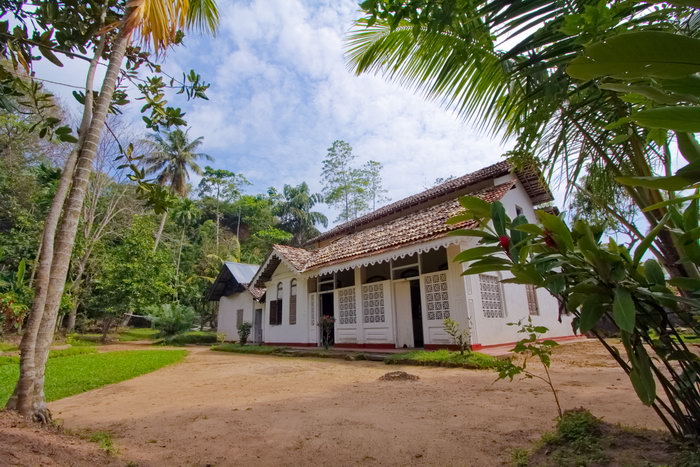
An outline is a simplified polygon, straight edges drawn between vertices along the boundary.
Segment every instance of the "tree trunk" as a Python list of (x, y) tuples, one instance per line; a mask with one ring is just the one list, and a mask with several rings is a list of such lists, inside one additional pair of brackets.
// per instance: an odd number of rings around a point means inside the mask
[(164, 227), (166, 223), (168, 213), (166, 210), (163, 214), (160, 224), (155, 236), (155, 239), (153, 251), (157, 251), (158, 246), (160, 242), (161, 237), (164, 230)]
[[(64, 289), (78, 225), (98, 143), (105, 125), (106, 117), (129, 40), (129, 35), (121, 32), (114, 41), (105, 77), (90, 120), (89, 128), (80, 146), (72, 186), (63, 210), (63, 214), (55, 239), (48, 236), (45, 228), (45, 249), (53, 253), (50, 268), (44, 272), (41, 267), (37, 274), (49, 274), (41, 280), (37, 276), (37, 291), (44, 291), (43, 287), (48, 286), (43, 294), (46, 299), (41, 308), (41, 292), (29, 318), (39, 322), (35, 343), (28, 342), (22, 354), (33, 355), (32, 361), (25, 364), (30, 371), (21, 371), (18, 388), (31, 389), (17, 391), (16, 406), (24, 416), (46, 423), (52, 419), (45, 402), (44, 393), (44, 381), (45, 367), (54, 332), (54, 328), (61, 299)], [(86, 101), (85, 113), (91, 111)]]

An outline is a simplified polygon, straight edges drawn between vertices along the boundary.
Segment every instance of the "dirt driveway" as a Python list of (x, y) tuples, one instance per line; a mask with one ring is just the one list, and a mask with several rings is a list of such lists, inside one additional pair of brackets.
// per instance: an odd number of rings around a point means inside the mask
[[(512, 448), (524, 446), (551, 427), (556, 413), (551, 396), (538, 381), (494, 383), (493, 372), (421, 367), (391, 367), (380, 363), (228, 354), (197, 348), (181, 363), (138, 378), (54, 402), (50, 409), (67, 427), (111, 431), (124, 458), (143, 466), (266, 465), (496, 465), (509, 462)], [(612, 364), (594, 341), (561, 346), (553, 372), (565, 408), (583, 406), (609, 421), (650, 428), (662, 428), (652, 411), (639, 403), (622, 371)], [(378, 382), (380, 375), (399, 368), (421, 377), (417, 382)]]

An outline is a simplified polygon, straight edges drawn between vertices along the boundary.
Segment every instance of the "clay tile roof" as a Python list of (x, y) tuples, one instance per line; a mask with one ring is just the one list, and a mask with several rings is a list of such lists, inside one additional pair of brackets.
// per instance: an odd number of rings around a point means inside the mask
[[(450, 196), (460, 196), (471, 189), (477, 189), (479, 183), (511, 173), (514, 169), (511, 163), (507, 161), (503, 161), (446, 182), (417, 194), (407, 197), (333, 228), (310, 240), (307, 245), (335, 238), (341, 235), (353, 232), (360, 229), (363, 225), (375, 223), (388, 216), (395, 215), (406, 209), (419, 207), (421, 205)], [(548, 187), (543, 181), (539, 170), (535, 169), (515, 170), (515, 172), (534, 204), (551, 201), (553, 197)]]
[[(463, 211), (457, 199), (453, 199), (406, 215), (386, 223), (374, 226), (339, 238), (327, 245), (315, 251), (311, 259), (305, 266), (305, 270), (312, 269), (351, 259), (394, 249), (405, 245), (437, 238), (452, 230), (468, 227), (473, 221), (450, 225), (445, 223), (449, 218)], [(482, 190), (472, 194), (490, 202), (500, 200), (514, 185), (514, 180), (500, 185)]]
[[(414, 243), (422, 242), (440, 237), (455, 229), (473, 226), (475, 220), (449, 225), (445, 221), (464, 210), (456, 198), (409, 213), (382, 224), (376, 225), (336, 239), (324, 247), (313, 251), (282, 245), (274, 245), (273, 250), (259, 271), (252, 286), (261, 287), (272, 275), (277, 266), (284, 260), (298, 272), (302, 272), (359, 257), (375, 254)], [(470, 194), (491, 202), (500, 200), (516, 183), (512, 180), (505, 183), (480, 190)]]
[(288, 263), (298, 271), (304, 270), (305, 265), (309, 262), (314, 255), (314, 252), (303, 249), (284, 245), (275, 244), (273, 247), (273, 251), (281, 255), (286, 259)]

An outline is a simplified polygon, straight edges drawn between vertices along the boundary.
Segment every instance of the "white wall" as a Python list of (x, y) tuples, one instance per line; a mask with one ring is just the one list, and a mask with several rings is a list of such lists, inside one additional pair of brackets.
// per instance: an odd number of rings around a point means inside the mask
[[(273, 274), (270, 281), (265, 283), (267, 289), (265, 306), (263, 314), (263, 341), (270, 344), (279, 343), (289, 344), (294, 343), (305, 343), (310, 342), (308, 319), (308, 306), (307, 281), (305, 276), (295, 273), (284, 264), (280, 264)], [(277, 284), (282, 282), (282, 325), (269, 325), (270, 302), (277, 299)], [(289, 324), (290, 287), (292, 278), (297, 280), (297, 315), (296, 324), (292, 325)]]
[[(488, 318), (484, 316), (480, 291), (480, 281), (478, 275), (464, 276), (464, 286), (473, 324), (472, 333), (472, 343), (487, 345), (515, 342), (524, 337), (517, 333), (518, 326), (508, 326), (507, 324), (521, 320), (526, 321), (529, 315), (526, 288), (524, 284), (501, 284), (501, 289), (505, 304), (505, 318)], [(544, 337), (560, 337), (573, 335), (571, 324), (572, 316), (562, 316), (562, 323), (558, 319), (559, 313), (558, 304), (555, 298), (544, 289), (537, 289), (537, 295), (540, 312), (539, 316), (532, 316), (533, 324), (545, 326), (550, 330)], [(509, 191), (502, 200), (507, 213), (513, 219), (516, 215), (516, 205), (521, 207), (526, 218), (531, 222), (536, 222), (535, 212), (529, 199), (522, 185), (518, 182), (515, 188)], [(466, 249), (477, 245), (475, 240), (471, 240), (461, 248)], [(498, 275), (503, 279), (513, 276), (507, 273)]]
[(252, 296), (247, 290), (243, 292), (234, 294), (227, 296), (222, 296), (219, 301), (217, 324), (217, 332), (226, 334), (226, 341), (238, 341), (238, 332), (236, 323), (237, 317), (237, 310), (244, 309), (243, 320), (253, 324), (253, 318), (254, 300)]

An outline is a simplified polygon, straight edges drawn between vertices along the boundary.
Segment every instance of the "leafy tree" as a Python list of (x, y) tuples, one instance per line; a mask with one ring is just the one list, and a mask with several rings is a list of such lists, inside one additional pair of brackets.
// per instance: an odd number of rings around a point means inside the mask
[[(195, 152), (203, 142), (203, 137), (199, 137), (191, 141), (187, 138), (189, 130), (176, 129), (170, 132), (156, 133), (149, 136), (152, 148), (151, 152), (144, 157), (143, 161), (146, 167), (146, 174), (157, 174), (156, 180), (162, 185), (168, 185), (173, 192), (181, 198), (187, 195), (190, 172), (200, 175), (204, 172), (197, 163), (197, 159), (213, 160), (208, 154)], [(157, 248), (160, 241), (167, 217), (167, 211), (163, 213), (162, 219), (155, 237), (154, 248)]]
[(199, 195), (213, 198), (215, 202), (216, 243), (218, 248), (220, 235), (221, 213), (221, 202), (230, 202), (241, 195), (241, 191), (242, 187), (251, 183), (243, 176), (224, 169), (215, 169), (206, 165), (204, 175), (199, 185)]
[(344, 222), (356, 218), (361, 213), (367, 210), (368, 206), (365, 192), (368, 182), (362, 170), (352, 167), (356, 157), (352, 152), (352, 148), (347, 142), (336, 139), (328, 150), (327, 157), (323, 160), (322, 177), (324, 185), (323, 192), (326, 204), (341, 210), (335, 222)]
[[(82, 50), (92, 50), (93, 57), (84, 57), (89, 63), (84, 94), (77, 94), (84, 105), (77, 142), (66, 163), (44, 225), (41, 251), (35, 281), (36, 293), (21, 345), (20, 376), (15, 392), (8, 402), (8, 408), (17, 410), (24, 415), (43, 422), (50, 421), (50, 414), (44, 401), (43, 388), (45, 366), (64, 289), (75, 238), (96, 151), (109, 109), (126, 102), (125, 93), (117, 88), (125, 56), (130, 56), (126, 66), (132, 69), (148, 62), (148, 55), (132, 45), (134, 36), (159, 51), (182, 40), (178, 29), (198, 27), (214, 28), (219, 20), (215, 2), (208, 0), (193, 0), (172, 4), (163, 0), (153, 2), (117, 2), (81, 8), (82, 2), (71, 3), (72, 8), (39, 8), (19, 2), (10, 10), (16, 20), (20, 22), (11, 47), (2, 47), (2, 54), (30, 70), (35, 47), (51, 62), (60, 63), (54, 52), (57, 48), (36, 46), (51, 39), (55, 31), (71, 57), (81, 56)], [(136, 85), (146, 100), (142, 110), (153, 112), (143, 119), (154, 131), (163, 126), (184, 124), (182, 111), (168, 106), (163, 96), (164, 82), (160, 77), (153, 77)], [(183, 84), (183, 92), (187, 91), (189, 97), (202, 97), (206, 86), (202, 86), (195, 72), (185, 77), (191, 86)], [(108, 65), (98, 94), (93, 94), (96, 69), (101, 59), (106, 57)], [(40, 43), (29, 38), (29, 28), (24, 22), (29, 16), (34, 35), (42, 39)], [(6, 31), (9, 27), (9, 20), (1, 23)], [(2, 37), (3, 45), (8, 45), (7, 37)], [(152, 67), (156, 73), (160, 67)]]
[(297, 186), (285, 185), (283, 189), (283, 198), (279, 203), (277, 207), (280, 218), (280, 227), (292, 234), (292, 245), (299, 246), (303, 245), (309, 239), (319, 234), (316, 225), (319, 224), (325, 227), (327, 226), (327, 217), (320, 212), (312, 211), (314, 205), (323, 201), (323, 197), (316, 193), (312, 194), (307, 184), (304, 182)]
[(195, 202), (187, 198), (181, 198), (180, 200), (173, 210), (173, 221), (181, 228), (181, 233), (178, 248), (175, 274), (177, 283), (179, 283), (180, 269), (182, 257), (182, 252), (184, 245), (186, 232), (195, 225), (195, 221), (200, 217), (201, 213)]
[(110, 244), (104, 245), (100, 262), (100, 274), (94, 279), (91, 295), (87, 305), (91, 313), (101, 318), (103, 325), (103, 335), (106, 337), (110, 329), (128, 313), (141, 314), (150, 305), (161, 302), (172, 295), (171, 279), (173, 275), (173, 263), (171, 255), (166, 249), (153, 250), (153, 221), (147, 217), (137, 216), (124, 237)]
[(362, 168), (363, 175), (362, 177), (366, 182), (365, 194), (368, 206), (371, 206), (371, 210), (376, 210), (377, 203), (382, 204), (390, 200), (386, 195), (387, 191), (383, 186), (381, 172), (384, 166), (379, 162), (370, 160)]

